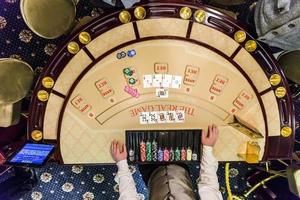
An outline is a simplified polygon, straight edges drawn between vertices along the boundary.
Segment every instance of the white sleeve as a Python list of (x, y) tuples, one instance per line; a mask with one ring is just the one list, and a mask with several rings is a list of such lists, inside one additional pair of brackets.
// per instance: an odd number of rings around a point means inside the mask
[(207, 146), (203, 146), (203, 152), (200, 169), (200, 173), (198, 185), (198, 189), (200, 197), (203, 200), (221, 200), (223, 199), (221, 194), (219, 190), (219, 186), (217, 174), (216, 174), (218, 167), (218, 162), (214, 156), (213, 154), (212, 147)]
[(119, 200), (139, 200), (139, 196), (138, 196), (134, 180), (133, 179), (133, 178), (128, 166), (127, 160), (124, 160), (117, 162), (118, 170), (115, 180), (119, 185), (119, 193), (120, 195)]

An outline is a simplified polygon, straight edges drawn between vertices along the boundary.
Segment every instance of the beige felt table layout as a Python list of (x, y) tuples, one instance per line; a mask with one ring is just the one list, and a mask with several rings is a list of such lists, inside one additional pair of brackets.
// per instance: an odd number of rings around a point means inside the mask
[[(112, 163), (109, 151), (110, 142), (114, 139), (125, 141), (125, 130), (155, 130), (206, 129), (208, 125), (213, 123), (219, 126), (220, 132), (220, 137), (214, 150), (218, 161), (237, 161), (242, 159), (236, 154), (245, 153), (247, 141), (257, 141), (261, 149), (259, 159), (263, 157), (266, 138), (264, 119), (261, 106), (253, 88), (245, 77), (246, 74), (252, 81), (257, 91), (262, 92), (271, 86), (268, 79), (259, 65), (243, 47), (234, 57), (234, 61), (245, 73), (244, 75), (228, 59), (235, 51), (239, 45), (236, 41), (221, 32), (207, 26), (197, 23), (193, 23), (189, 38), (200, 43), (191, 42), (174, 38), (185, 37), (189, 21), (180, 19), (166, 18), (162, 19), (147, 19), (139, 21), (136, 24), (141, 39), (148, 37), (147, 39), (125, 45), (109, 53), (92, 66), (89, 70), (85, 72), (70, 94), (69, 90), (74, 82), (92, 61), (82, 48), (65, 67), (54, 85), (54, 90), (70, 97), (62, 115), (59, 139), (57, 133), (60, 114), (64, 100), (53, 93), (50, 95), (44, 117), (44, 139), (59, 140), (59, 146), (62, 159), (65, 164), (82, 163)], [(167, 74), (184, 77), (187, 65), (199, 69), (199, 75), (193, 85), (182, 83), (181, 88), (169, 88), (169, 97), (165, 99), (156, 97), (154, 88), (143, 88), (143, 75), (155, 74), (154, 67), (156, 63), (163, 63), (168, 65)], [(96, 59), (117, 46), (136, 39), (132, 23), (127, 23), (104, 33), (91, 41), (86, 48)], [(185, 123), (163, 124), (139, 124), (139, 112), (166, 111), (171, 110), (185, 110)], [(271, 90), (260, 97), (267, 116), (267, 124), (269, 128), (268, 136), (280, 136), (280, 121), (278, 108), (275, 95)], [(228, 125), (228, 123), (233, 122), (234, 115), (256, 128), (262, 134), (263, 138), (254, 140)], [(123, 74), (123, 69), (127, 67), (134, 68), (139, 82), (134, 86), (141, 95), (137, 98), (133, 97), (123, 90), (127, 84)], [(216, 76), (226, 77), (228, 81), (220, 95), (210, 93), (210, 89)], [(106, 78), (113, 92), (109, 97), (103, 97), (95, 85), (96, 81)], [(241, 109), (237, 109), (233, 103), (243, 90), (253, 98)], [(82, 97), (86, 103), (92, 107), (86, 112), (81, 112), (71, 103), (78, 95)], [(117, 54), (130, 50), (136, 50), (136, 56), (118, 59)], [(151, 37), (153, 36), (175, 36), (173, 39)], [(222, 56), (208, 47), (208, 45), (220, 51)]]

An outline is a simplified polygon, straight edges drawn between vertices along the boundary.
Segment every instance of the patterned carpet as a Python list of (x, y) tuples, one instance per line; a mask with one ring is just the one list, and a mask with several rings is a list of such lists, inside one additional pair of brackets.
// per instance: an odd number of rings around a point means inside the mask
[[(88, 200), (96, 199), (103, 200), (111, 200), (118, 199), (118, 187), (114, 181), (114, 176), (117, 170), (116, 166), (61, 166), (53, 164), (41, 168), (35, 169), (37, 175), (38, 183), (31, 191), (21, 186), (11, 193), (1, 190), (0, 197), (1, 200), (31, 199), (38, 200), (43, 199), (47, 200), (62, 199), (66, 199), (79, 200), (83, 199)], [(65, 36), (52, 40), (42, 39), (29, 30), (22, 18), (19, 7), (19, 0), (0, 0), (0, 57), (10, 57), (23, 60), (30, 64), (38, 75), (59, 44), (65, 39)], [(252, 172), (254, 167), (245, 163), (240, 162), (231, 164), (230, 178), (233, 193), (240, 194), (249, 187), (246, 180), (247, 175)], [(103, 10), (98, 8), (94, 8), (87, 0), (81, 0), (77, 6), (77, 20), (88, 15), (93, 17), (106, 14)], [(141, 199), (146, 199), (148, 191), (144, 182), (143, 182), (137, 166), (131, 166), (132, 171)], [(225, 186), (224, 169), (224, 162), (219, 167), (218, 174), (221, 190), (225, 200), (227, 197)], [(197, 194), (196, 181), (199, 175), (199, 166), (194, 165), (190, 165), (191, 178), (194, 184), (195, 192)], [(14, 175), (15, 171), (13, 169), (6, 178), (2, 177), (0, 183)], [(296, 106), (298, 120), (300, 120), (300, 104)], [(246, 199), (256, 199), (258, 198), (255, 194)], [(11, 187), (17, 187), (17, 185), (12, 184)]]

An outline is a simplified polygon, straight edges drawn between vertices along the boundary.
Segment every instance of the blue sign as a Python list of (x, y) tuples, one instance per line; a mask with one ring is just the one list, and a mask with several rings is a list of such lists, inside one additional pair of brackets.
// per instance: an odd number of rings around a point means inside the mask
[(30, 144), (28, 143), (9, 161), (12, 163), (18, 163), (31, 164), (42, 165), (54, 147), (53, 145), (43, 144)]

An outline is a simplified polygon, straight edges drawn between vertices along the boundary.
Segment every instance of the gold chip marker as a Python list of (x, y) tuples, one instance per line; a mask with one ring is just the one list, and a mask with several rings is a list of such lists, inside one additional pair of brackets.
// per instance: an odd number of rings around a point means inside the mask
[(245, 49), (249, 52), (254, 52), (256, 50), (257, 46), (257, 45), (256, 41), (252, 40), (248, 40), (250, 41), (247, 41), (245, 45)]
[(238, 31), (234, 34), (234, 38), (236, 42), (241, 43), (245, 41), (246, 37), (246, 33), (244, 31), (240, 30)]
[(79, 45), (75, 42), (73, 41), (69, 43), (67, 47), (68, 51), (72, 54), (75, 54), (79, 52)]
[(87, 44), (91, 41), (91, 37), (89, 33), (87, 32), (81, 32), (78, 37), (79, 37), (79, 41), (83, 44)]
[(135, 18), (141, 20), (145, 18), (146, 16), (146, 12), (145, 8), (144, 8), (140, 6), (138, 7), (136, 7), (134, 11), (134, 14)]
[(130, 22), (131, 20), (131, 16), (129, 12), (127, 11), (122, 11), (121, 13), (120, 11), (119, 18), (120, 22), (125, 24), (126, 23)]
[(277, 86), (281, 81), (281, 76), (278, 74), (275, 74), (271, 75), (271, 77), (269, 79), (270, 84), (273, 86)]
[(54, 80), (50, 77), (44, 77), (42, 80), (42, 85), (46, 88), (52, 88), (54, 85)]
[(292, 133), (292, 129), (290, 127), (286, 126), (282, 127), (281, 131), (281, 135), (284, 137), (289, 137)]
[(37, 94), (37, 96), (39, 100), (44, 102), (48, 100), (49, 96), (48, 92), (44, 90), (39, 90)]
[(201, 23), (205, 21), (206, 17), (206, 14), (204, 10), (199, 10), (201, 9), (197, 10), (194, 14), (194, 18), (197, 22)]
[(187, 20), (188, 18), (189, 20), (192, 15), (192, 10), (188, 7), (182, 7), (180, 10), (180, 16), (181, 18)]
[(41, 140), (43, 135), (41, 131), (37, 130), (33, 130), (31, 133), (31, 138), (35, 141), (40, 141)]
[(283, 87), (278, 87), (277, 89), (276, 87), (275, 93), (276, 97), (281, 98), (285, 96), (286, 94), (286, 89)]

